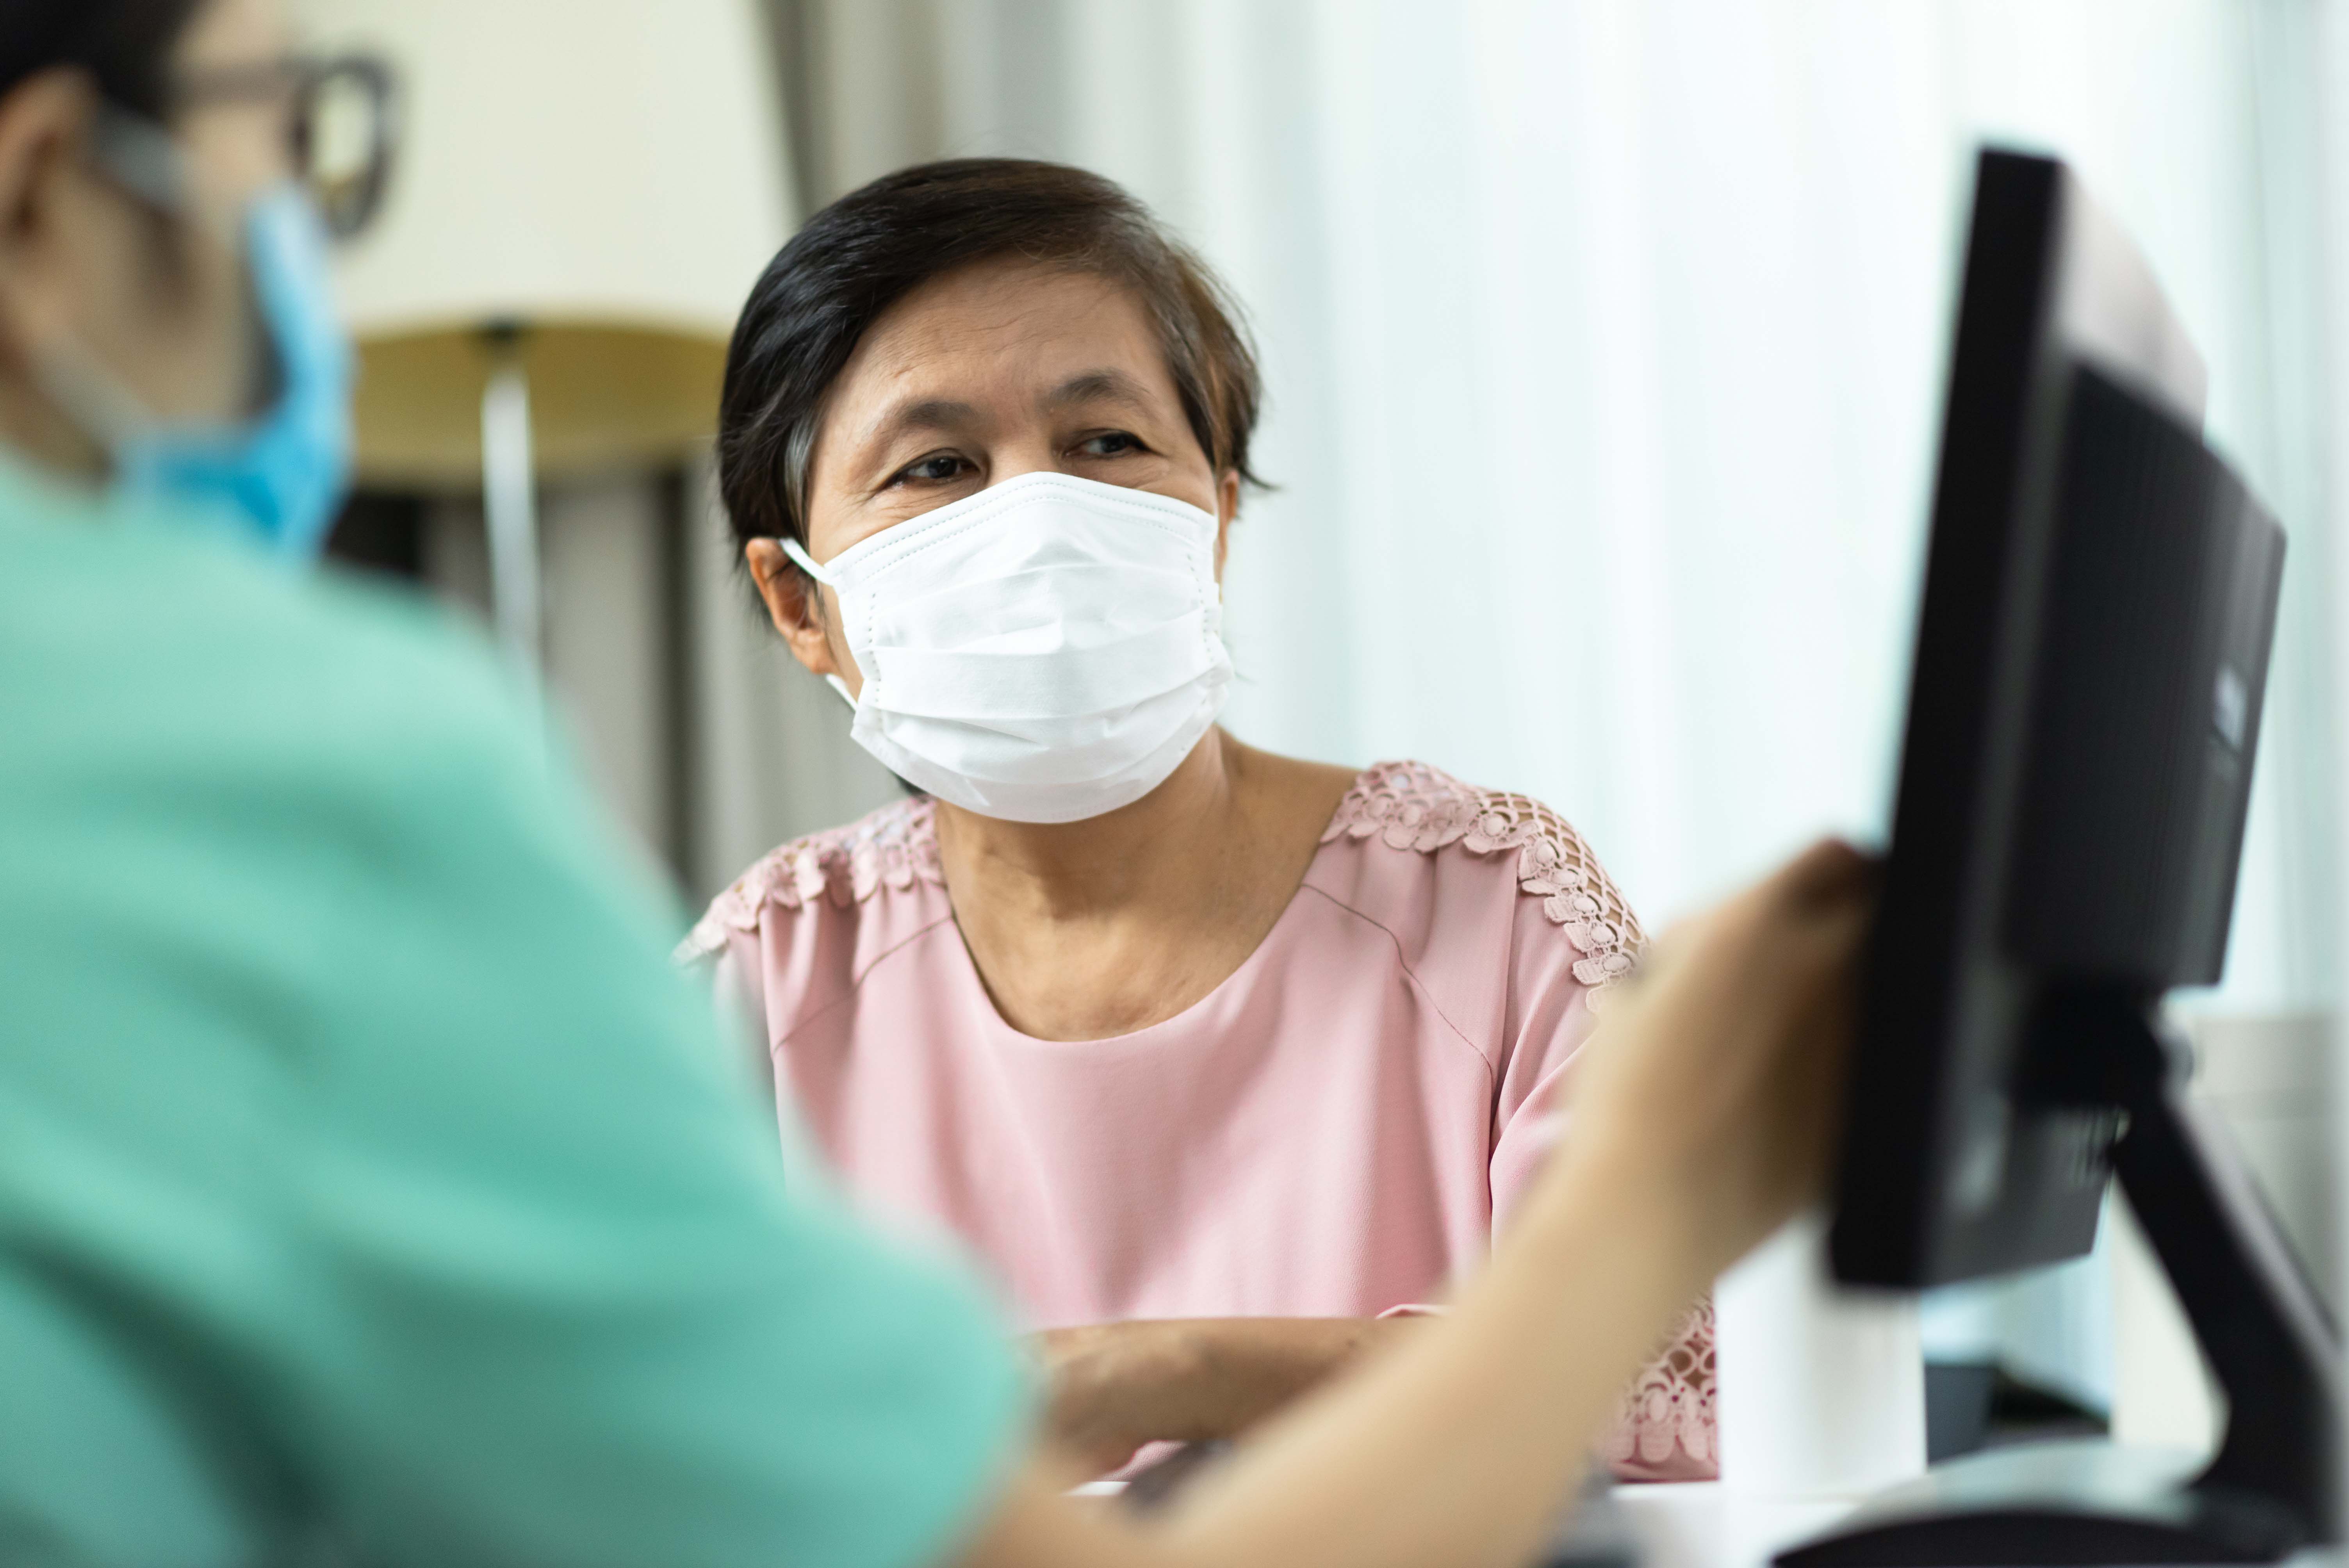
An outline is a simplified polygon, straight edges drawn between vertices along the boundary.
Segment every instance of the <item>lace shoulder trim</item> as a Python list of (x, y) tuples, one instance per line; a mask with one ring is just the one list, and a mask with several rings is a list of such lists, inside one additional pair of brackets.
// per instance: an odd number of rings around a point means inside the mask
[(1616, 1426), (1603, 1450), (1619, 1479), (1643, 1480), (1717, 1480), (1719, 1469), (1715, 1321), (1710, 1296), (1697, 1303), (1683, 1316), (1671, 1340), (1623, 1394)]
[[(1392, 849), (1431, 852), (1454, 845), (1479, 856), (1515, 851), (1521, 891), (1541, 898), (1544, 913), (1582, 955), (1573, 966), (1577, 980), (1596, 989), (1630, 971), (1646, 939), (1632, 913), (1579, 835), (1550, 809), (1525, 796), (1476, 789), (1424, 763), (1380, 763), (1363, 771), (1339, 806), (1320, 841), (1376, 837)], [(842, 909), (869, 898), (885, 886), (897, 890), (944, 882), (932, 800), (925, 796), (893, 803), (852, 824), (792, 841), (762, 858), (717, 898), (675, 952), (678, 963), (692, 963), (723, 947), (732, 933), (754, 931), (767, 904), (795, 910), (823, 899)]]
[(761, 859), (718, 897), (674, 953), (678, 963), (692, 963), (723, 947), (732, 933), (755, 931), (762, 911), (770, 903), (795, 910), (823, 898), (842, 908), (869, 898), (884, 885), (902, 891), (920, 882), (944, 885), (932, 801), (923, 796), (886, 806), (849, 825), (792, 841)]
[(1424, 763), (1402, 761), (1375, 764), (1362, 773), (1340, 805), (1321, 841), (1377, 837), (1390, 848), (1430, 853), (1454, 845), (1478, 856), (1516, 851), (1518, 885), (1525, 893), (1541, 897), (1543, 912), (1582, 956), (1572, 966), (1577, 980), (1592, 988), (1603, 987), (1630, 970), (1646, 939), (1635, 917), (1581, 837), (1549, 808), (1526, 796), (1477, 789)]

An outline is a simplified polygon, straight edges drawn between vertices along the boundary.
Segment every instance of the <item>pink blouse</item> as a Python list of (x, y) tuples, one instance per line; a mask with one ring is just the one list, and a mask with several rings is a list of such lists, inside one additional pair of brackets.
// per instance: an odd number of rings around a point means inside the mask
[[(1375, 765), (1342, 800), (1297, 893), (1257, 950), (1212, 993), (1176, 1016), (1128, 1035), (1082, 1044), (1038, 1040), (1006, 1025), (985, 991), (952, 916), (927, 799), (910, 799), (771, 853), (715, 901), (679, 956), (718, 955), (719, 982), (764, 1020), (778, 1089), (863, 1201), (886, 1216), (948, 1230), (993, 1264), (1032, 1329), (1125, 1319), (1273, 1315), (1367, 1316), (1431, 1300), (1477, 1266), (1554, 1136), (1546, 1102), (1591, 1027), (1593, 1007), (1643, 941), (1633, 915), (1575, 830), (1536, 800), (1472, 789), (1423, 764)], [(1715, 1473), (1710, 1307), (1700, 1304), (1630, 1394), (1607, 1457), (1624, 1479), (1706, 1480)]]

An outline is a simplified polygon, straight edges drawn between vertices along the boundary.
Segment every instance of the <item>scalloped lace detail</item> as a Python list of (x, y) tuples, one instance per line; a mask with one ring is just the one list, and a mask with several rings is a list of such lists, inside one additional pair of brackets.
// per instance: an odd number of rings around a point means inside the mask
[[(1430, 852), (1454, 845), (1479, 856), (1516, 851), (1520, 889), (1541, 899), (1544, 912), (1582, 956), (1572, 965), (1576, 979), (1595, 991), (1630, 971), (1646, 938), (1634, 916), (1578, 834), (1549, 808), (1526, 796), (1477, 789), (1424, 763), (1378, 763), (1361, 773), (1337, 809), (1320, 841), (1376, 837), (1392, 849)], [(918, 882), (944, 885), (932, 800), (919, 797), (889, 805), (850, 825), (796, 840), (766, 855), (719, 896), (676, 951), (679, 962), (695, 961), (724, 946), (731, 933), (754, 931), (768, 902), (793, 910), (822, 897), (843, 908), (868, 898), (884, 886), (904, 891)]]
[(1714, 1320), (1709, 1296), (1687, 1312), (1664, 1352), (1647, 1367), (1626, 1393), (1605, 1457), (1612, 1467), (1662, 1480), (1710, 1479), (1718, 1472)]
[(1577, 980), (1594, 989), (1608, 985), (1630, 970), (1646, 939), (1630, 910), (1578, 834), (1549, 808), (1523, 795), (1480, 790), (1422, 762), (1379, 763), (1365, 770), (1340, 805), (1322, 840), (1379, 838), (1391, 848), (1429, 852), (1455, 844), (1480, 856), (1515, 850), (1521, 891), (1542, 898), (1545, 913), (1583, 956), (1572, 967)]
[(842, 908), (868, 898), (884, 885), (902, 891), (920, 882), (944, 885), (932, 799), (920, 796), (882, 808), (854, 823), (793, 841), (765, 856), (720, 894), (675, 952), (678, 962), (691, 962), (724, 947), (731, 933), (756, 931), (761, 912), (770, 902), (791, 910), (824, 897)]

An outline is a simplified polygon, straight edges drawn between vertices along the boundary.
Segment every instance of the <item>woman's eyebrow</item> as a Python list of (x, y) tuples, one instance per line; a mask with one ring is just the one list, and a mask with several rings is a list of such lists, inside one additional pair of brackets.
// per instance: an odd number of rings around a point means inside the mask
[(978, 412), (973, 405), (959, 400), (936, 397), (910, 400), (889, 409), (873, 425), (869, 440), (888, 441), (910, 431), (922, 430), (951, 431), (966, 428), (978, 418)]
[(1112, 366), (1085, 372), (1062, 381), (1044, 397), (1043, 403), (1046, 407), (1058, 408), (1079, 404), (1110, 401), (1146, 408), (1152, 405), (1147, 389), (1128, 373)]

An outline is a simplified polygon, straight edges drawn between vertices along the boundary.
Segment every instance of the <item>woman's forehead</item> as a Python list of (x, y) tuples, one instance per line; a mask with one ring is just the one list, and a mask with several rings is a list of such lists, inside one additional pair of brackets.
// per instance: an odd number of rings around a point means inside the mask
[(846, 428), (862, 428), (878, 408), (910, 397), (997, 401), (1042, 399), (1074, 379), (1103, 372), (1177, 408), (1180, 400), (1145, 309), (1130, 289), (1096, 274), (1021, 262), (981, 263), (929, 281), (895, 304), (868, 330), (841, 373), (832, 402)]

